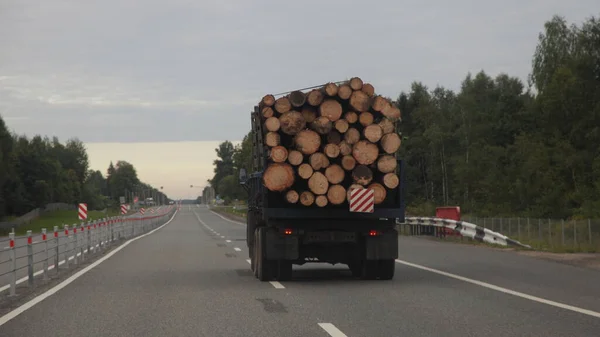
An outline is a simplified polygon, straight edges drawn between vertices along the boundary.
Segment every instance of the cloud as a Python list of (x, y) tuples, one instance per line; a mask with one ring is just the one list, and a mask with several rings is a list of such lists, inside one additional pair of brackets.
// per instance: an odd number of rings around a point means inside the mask
[[(466, 74), (484, 69), (493, 75), (503, 71), (526, 79), (538, 34), (547, 20), (555, 13), (564, 14), (569, 21), (579, 21), (599, 10), (595, 0), (583, 0), (573, 4), (556, 0), (506, 1), (499, 3), (469, 0), (447, 1), (403, 1), (381, 0), (368, 5), (363, 1), (306, 1), (298, 2), (254, 1), (130, 0), (95, 0), (82, 2), (66, 0), (4, 0), (0, 16), (0, 113), (13, 119), (8, 121), (19, 133), (56, 135), (62, 139), (76, 136), (87, 142), (120, 141), (208, 141), (222, 138), (241, 139), (249, 128), (249, 112), (262, 95), (359, 76), (374, 84), (379, 93), (395, 98), (401, 90), (408, 90), (412, 81), (419, 80), (431, 87), (438, 84), (456, 89)], [(13, 118), (28, 116), (27, 122)]]

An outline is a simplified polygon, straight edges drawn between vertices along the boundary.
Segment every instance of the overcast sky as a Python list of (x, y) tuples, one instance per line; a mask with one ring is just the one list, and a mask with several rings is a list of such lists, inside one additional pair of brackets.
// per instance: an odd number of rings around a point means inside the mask
[(430, 86), (441, 85), (456, 89), (467, 73), (483, 69), (493, 75), (504, 72), (526, 79), (538, 34), (553, 14), (563, 15), (571, 22), (579, 22), (588, 16), (600, 14), (599, 0), (479, 0), (443, 0), (365, 1), (324, 1), (208, 0), (0, 0), (0, 114), (17, 133), (55, 135), (62, 140), (75, 136), (87, 143), (240, 140), (249, 129), (249, 111), (263, 95), (359, 76), (375, 85), (377, 92), (394, 98), (416, 79)]

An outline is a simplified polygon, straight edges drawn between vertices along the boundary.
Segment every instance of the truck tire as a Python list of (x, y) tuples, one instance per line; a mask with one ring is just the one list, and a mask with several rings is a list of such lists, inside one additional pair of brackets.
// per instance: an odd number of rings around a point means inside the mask
[(277, 264), (277, 280), (280, 281), (288, 281), (292, 279), (293, 269), (293, 264), (289, 261), (283, 260), (279, 260)]
[(261, 281), (272, 281), (274, 275), (273, 271), (274, 272), (277, 266), (276, 261), (267, 260), (265, 256), (266, 246), (266, 227), (259, 227), (256, 231), (258, 232), (257, 239), (255, 243), (257, 247), (256, 263), (255, 268), (257, 269), (258, 279)]
[(362, 271), (361, 278), (364, 280), (373, 280), (377, 279), (379, 272), (379, 265), (378, 260), (366, 260), (362, 261)]
[(387, 259), (385, 260), (379, 260), (379, 272), (378, 272), (380, 281), (381, 280), (390, 280), (394, 278), (396, 264), (394, 259)]
[[(256, 257), (258, 256), (257, 253), (257, 247), (258, 247), (255, 243), (252, 247), (251, 264), (251, 270), (252, 270), (255, 277), (258, 278), (258, 270), (256, 266), (257, 264)], [(253, 242), (257, 243), (258, 234), (258, 230), (255, 230), (253, 234), (254, 240)]]

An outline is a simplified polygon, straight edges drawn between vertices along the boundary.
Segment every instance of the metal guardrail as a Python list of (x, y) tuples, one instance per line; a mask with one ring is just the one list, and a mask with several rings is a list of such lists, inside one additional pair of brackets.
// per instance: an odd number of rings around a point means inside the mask
[(468, 237), (480, 242), (483, 242), (505, 246), (516, 246), (531, 249), (531, 246), (523, 244), (500, 233), (496, 232), (490, 230), (465, 221), (458, 221), (447, 219), (423, 217), (406, 217), (404, 223), (408, 225), (424, 225), (450, 229), (460, 234), (465, 237)]
[(55, 225), (51, 234), (45, 228), (37, 235), (28, 230), (26, 236), (16, 237), (14, 232), (9, 234), (8, 239), (0, 238), (0, 285), (10, 279), (10, 283), (0, 287), (0, 293), (10, 289), (10, 296), (16, 295), (16, 286), (26, 281), (31, 288), (34, 284), (35, 277), (43, 273), (43, 280), (49, 280), (49, 271), (54, 270), (55, 275), (59, 273), (60, 266), (65, 265), (65, 269), (69, 269), (71, 265), (76, 266), (97, 253), (101, 253), (123, 239), (129, 239), (153, 230), (166, 222), (174, 213), (178, 207), (175, 205), (146, 210), (145, 214), (136, 213), (129, 215), (112, 217), (86, 222), (72, 226), (64, 225), (62, 229)]

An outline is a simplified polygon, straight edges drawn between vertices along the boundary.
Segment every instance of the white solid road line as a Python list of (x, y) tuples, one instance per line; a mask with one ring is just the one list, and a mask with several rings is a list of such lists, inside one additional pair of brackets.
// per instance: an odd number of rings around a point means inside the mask
[[(279, 289), (285, 289), (285, 288), (280, 282), (276, 281), (271, 281), (269, 282), (274, 288)], [(248, 259), (245, 261), (249, 264), (251, 264), (251, 261), (252, 260)]]
[(435, 269), (420, 265), (397, 259), (396, 260), (397, 263), (445, 276), (493, 290), (503, 293), (526, 299), (536, 302), (576, 312), (598, 318), (600, 318), (600, 312), (597, 312), (569, 305), (553, 301), (515, 291), (488, 283), (468, 278), (454, 274)]
[(219, 217), (224, 220), (232, 223), (244, 226), (247, 224), (236, 221), (228, 219), (213, 211), (211, 211), (211, 212)]
[(347, 337), (347, 335), (345, 334), (332, 324), (330, 323), (319, 323), (317, 324), (331, 336), (334, 337)]
[(68, 278), (54, 287), (36, 297), (5, 315), (0, 318), (0, 327), (9, 321), (60, 290), (68, 285), (77, 279), (121, 250), (134, 241), (152, 234), (161, 229), (172, 221), (177, 213), (176, 209), (175, 212), (171, 218), (166, 223), (147, 233), (131, 239), (117, 247), (106, 255)]
[(234, 250), (239, 252), (243, 251), (239, 248), (237, 247), (234, 247)]

